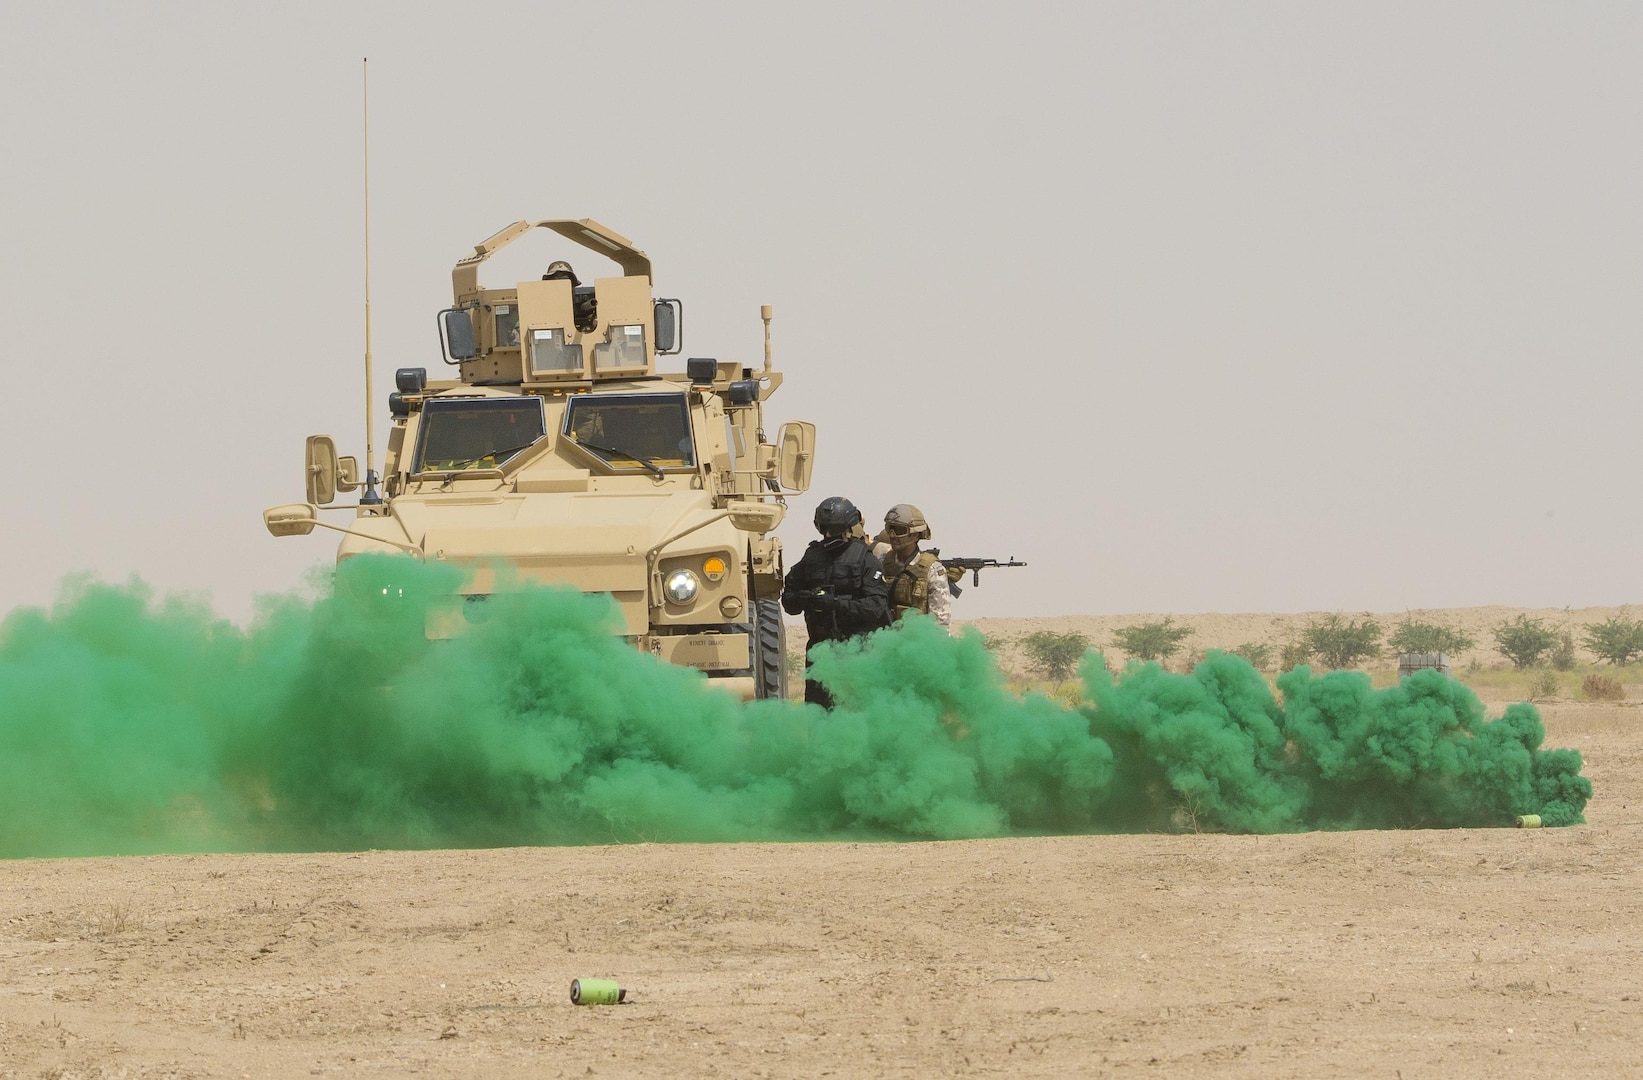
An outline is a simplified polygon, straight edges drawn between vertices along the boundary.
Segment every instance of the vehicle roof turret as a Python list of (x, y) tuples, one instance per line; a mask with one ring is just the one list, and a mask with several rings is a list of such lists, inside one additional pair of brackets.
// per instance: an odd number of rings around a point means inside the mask
[[(651, 260), (625, 237), (591, 219), (550, 219), (535, 222), (518, 221), (495, 233), (457, 263), (452, 274), (453, 306), (441, 313), (442, 343), (448, 362), (458, 365), (463, 384), (549, 386), (654, 376), (656, 356), (676, 352), (680, 302), (652, 298)], [(538, 280), (521, 281), (511, 287), (487, 288), (479, 282), (479, 268), (502, 248), (537, 228), (547, 229), (616, 263), (622, 274), (588, 279), (559, 262)]]

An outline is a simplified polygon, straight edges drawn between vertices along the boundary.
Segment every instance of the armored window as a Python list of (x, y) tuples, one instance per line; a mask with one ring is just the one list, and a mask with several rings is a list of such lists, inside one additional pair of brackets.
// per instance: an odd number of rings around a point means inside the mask
[(612, 325), (608, 329), (606, 342), (594, 345), (594, 363), (596, 372), (628, 368), (644, 368), (648, 363), (643, 325)]
[(497, 468), (543, 437), (546, 430), (542, 402), (535, 397), (481, 398), (430, 399), (423, 405), (413, 472), (420, 473)]
[(495, 348), (517, 347), (519, 343), (519, 313), (516, 305), (500, 304), (494, 308)]
[(530, 361), (532, 374), (546, 374), (581, 373), (583, 364), (582, 346), (565, 342), (565, 331), (561, 328), (530, 330)]
[(615, 470), (635, 470), (647, 468), (693, 468), (696, 463), (687, 404), (684, 394), (578, 395), (568, 398), (563, 435)]

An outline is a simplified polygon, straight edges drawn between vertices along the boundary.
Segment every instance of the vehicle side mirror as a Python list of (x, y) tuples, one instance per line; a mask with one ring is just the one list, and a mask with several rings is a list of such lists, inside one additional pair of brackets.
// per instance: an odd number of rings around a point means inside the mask
[(345, 456), (338, 459), (337, 490), (343, 492), (351, 492), (360, 487), (357, 458), (350, 456)]
[(657, 354), (674, 354), (680, 351), (682, 347), (680, 340), (682, 325), (682, 302), (675, 299), (658, 299), (654, 304), (655, 350)]
[(308, 503), (315, 505), (324, 505), (335, 501), (340, 465), (334, 441), (328, 435), (314, 435), (306, 440), (305, 457), (306, 491)]
[(442, 337), (446, 355), (457, 361), (470, 359), (478, 355), (478, 350), (474, 332), (473, 321), (467, 309), (447, 309), (441, 312)]
[(740, 531), (761, 534), (773, 531), (780, 523), (785, 513), (785, 509), (781, 504), (757, 502), (739, 502), (731, 505), (728, 509), (728, 515), (732, 525)]
[(783, 488), (798, 493), (808, 490), (811, 482), (815, 440), (815, 424), (802, 421), (788, 421), (779, 429), (777, 443), (779, 448), (778, 481)]
[(306, 535), (313, 531), (317, 517), (316, 508), (311, 504), (288, 504), (269, 508), (263, 512), (265, 525), (273, 536)]

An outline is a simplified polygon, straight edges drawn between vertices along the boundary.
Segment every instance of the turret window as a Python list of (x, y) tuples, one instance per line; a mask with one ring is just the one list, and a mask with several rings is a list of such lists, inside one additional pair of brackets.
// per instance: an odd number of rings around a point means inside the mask
[(648, 362), (644, 326), (637, 324), (613, 325), (609, 327), (606, 342), (594, 346), (594, 363), (596, 372), (627, 368), (644, 368)]
[(530, 330), (530, 348), (531, 370), (533, 374), (557, 374), (570, 373), (581, 374), (583, 365), (582, 349), (580, 345), (566, 343), (564, 328), (546, 328)]

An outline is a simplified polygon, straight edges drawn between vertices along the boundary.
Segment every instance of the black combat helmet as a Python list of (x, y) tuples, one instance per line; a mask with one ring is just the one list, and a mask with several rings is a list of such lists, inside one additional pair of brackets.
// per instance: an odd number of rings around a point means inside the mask
[(841, 533), (850, 529), (862, 520), (860, 512), (848, 499), (835, 496), (823, 500), (816, 508), (814, 520), (815, 526), (822, 534)]

